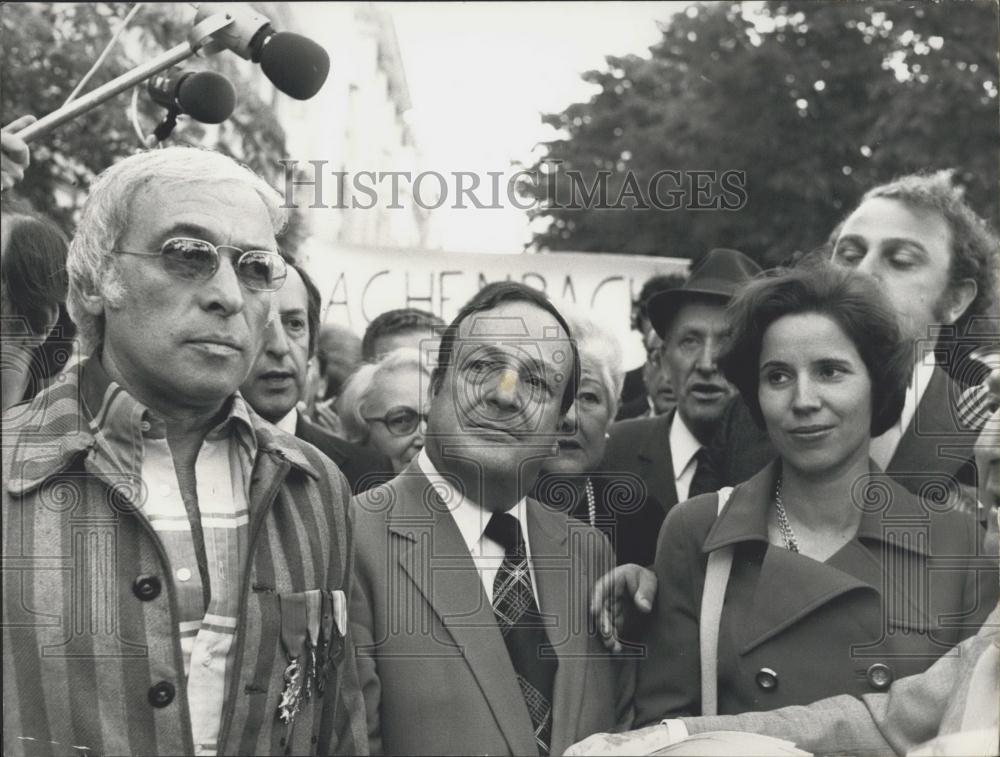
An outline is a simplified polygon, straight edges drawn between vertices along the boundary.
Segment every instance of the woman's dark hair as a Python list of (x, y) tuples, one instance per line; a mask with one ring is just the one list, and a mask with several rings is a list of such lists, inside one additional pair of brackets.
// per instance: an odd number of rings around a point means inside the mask
[(59, 229), (49, 221), (26, 213), (5, 213), (1, 216), (6, 232), (6, 243), (0, 256), (0, 280), (12, 312), (25, 320), (32, 333), (40, 334), (45, 330), (53, 310), (66, 300), (68, 285), (66, 266), (68, 241)]
[(759, 362), (764, 334), (773, 323), (783, 316), (806, 313), (825, 315), (835, 321), (853, 343), (866, 366), (872, 385), (871, 436), (879, 436), (898, 421), (902, 411), (913, 365), (912, 346), (904, 340), (894, 313), (882, 304), (876, 284), (867, 277), (825, 261), (811, 260), (794, 269), (775, 269), (747, 284), (730, 304), (727, 314), (732, 330), (724, 353), (720, 358), (720, 366), (726, 378), (738, 388), (755, 421), (763, 429), (764, 424), (759, 398)]
[[(30, 210), (19, 208), (12, 212), (3, 212), (4, 243), (0, 261), (0, 296), (7, 302), (11, 317), (20, 318), (31, 334), (47, 337), (31, 353), (32, 363), (23, 400), (29, 399), (42, 390), (50, 378), (60, 372), (72, 355), (75, 326), (68, 316), (65, 305), (68, 288), (66, 265), (68, 242), (61, 230), (49, 221), (33, 214)], [(23, 334), (24, 327), (5, 323), (3, 327)], [(52, 332), (48, 332), (50, 319), (55, 311), (56, 319)]]
[[(438, 353), (438, 361), (431, 378), (431, 393), (436, 395), (440, 389), (452, 360), (459, 327), (465, 319), (479, 312), (491, 310), (505, 302), (523, 302), (534, 305), (552, 315), (570, 338), (569, 343), (572, 354), (573, 365), (570, 379), (565, 388), (561, 403), (561, 413), (565, 414), (575, 401), (581, 370), (577, 347), (569, 326), (565, 319), (545, 293), (518, 282), (502, 281), (488, 284), (477, 292), (460, 310), (450, 325), (443, 330)], [(518, 335), (511, 334), (511, 338), (516, 340)]]

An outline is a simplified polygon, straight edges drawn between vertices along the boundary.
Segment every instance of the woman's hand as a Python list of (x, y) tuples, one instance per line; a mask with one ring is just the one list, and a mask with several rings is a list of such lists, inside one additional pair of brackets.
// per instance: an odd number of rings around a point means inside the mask
[(626, 628), (637, 618), (636, 611), (645, 614), (651, 613), (657, 590), (657, 577), (650, 569), (634, 564), (625, 564), (615, 568), (603, 576), (595, 583), (591, 601), (591, 613), (597, 623), (604, 645), (611, 651), (620, 652), (622, 647), (619, 639)]

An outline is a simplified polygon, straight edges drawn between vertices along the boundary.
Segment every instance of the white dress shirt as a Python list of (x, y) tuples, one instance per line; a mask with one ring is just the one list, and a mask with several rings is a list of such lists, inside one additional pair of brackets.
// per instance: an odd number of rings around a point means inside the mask
[(281, 430), (291, 435), (295, 435), (297, 424), (297, 409), (294, 407), (282, 418), (273, 424)]
[(647, 410), (643, 414), (637, 417), (646, 418), (652, 418), (657, 416), (656, 409), (652, 399), (647, 394), (646, 398), (647, 402)]
[[(448, 509), (461, 534), (480, 575), (487, 598), (492, 604), (494, 580), (505, 556), (505, 548), (484, 534), (492, 514), (461, 494), (446, 477), (441, 476), (427, 454), (426, 449), (421, 449), (417, 456), (418, 466), (436, 490)], [(519, 521), (525, 544), (535, 602), (539, 604), (536, 575), (531, 557), (530, 537), (526, 519), (527, 498), (523, 497), (507, 512)]]
[(906, 394), (904, 406), (898, 422), (879, 436), (872, 439), (870, 447), (870, 457), (884, 470), (888, 467), (903, 435), (913, 419), (917, 408), (930, 382), (932, 375), (937, 364), (934, 351), (929, 349), (921, 361), (916, 364)]
[(696, 456), (702, 446), (683, 420), (679, 412), (674, 413), (669, 434), (669, 441), (671, 457), (671, 468), (673, 472), (677, 494), (678, 502), (682, 502), (689, 498), (689, 491), (697, 466)]

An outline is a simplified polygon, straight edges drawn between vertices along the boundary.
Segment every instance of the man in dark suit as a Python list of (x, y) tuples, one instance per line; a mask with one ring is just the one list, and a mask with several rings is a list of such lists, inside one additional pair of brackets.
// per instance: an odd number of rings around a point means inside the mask
[(683, 285), (654, 295), (647, 304), (648, 319), (662, 341), (658, 359), (668, 374), (677, 398), (677, 409), (659, 417), (628, 420), (613, 424), (602, 468), (611, 471), (628, 471), (636, 474), (645, 482), (649, 496), (659, 502), (665, 512), (677, 502), (718, 487), (703, 449), (711, 438), (734, 391), (733, 387), (721, 376), (716, 362), (726, 330), (725, 307), (738, 287), (761, 271), (758, 265), (743, 254), (733, 250), (715, 249), (706, 256)]
[[(834, 232), (831, 241), (833, 261), (875, 277), (898, 316), (905, 335), (914, 343), (914, 370), (900, 423), (873, 441), (871, 452), (874, 462), (911, 491), (959, 492), (956, 483), (969, 488), (976, 486), (973, 447), (978, 426), (964, 424), (956, 407), (963, 389), (949, 376), (952, 335), (966, 336), (974, 319), (984, 319), (995, 309), (998, 261), (997, 242), (985, 223), (970, 209), (944, 172), (928, 176), (908, 176), (870, 190), (858, 206)], [(765, 432), (755, 426), (742, 402), (736, 401), (728, 410), (712, 443), (712, 460), (722, 484), (735, 484), (750, 478), (775, 456)]]
[(274, 296), (274, 310), (267, 326), (265, 344), (250, 374), (241, 386), (241, 393), (257, 413), (283, 430), (313, 445), (330, 458), (344, 474), (354, 493), (376, 486), (393, 476), (391, 463), (383, 456), (336, 437), (317, 426), (297, 410), (297, 404), (302, 399), (307, 375), (307, 363), (315, 354), (320, 312), (320, 293), (302, 267), (289, 263), (286, 283)]
[(572, 743), (600, 729), (625, 727), (630, 722), (633, 682), (630, 661), (606, 654), (587, 615), (590, 594), (598, 578), (613, 566), (613, 549), (599, 530), (527, 497), (544, 459), (556, 454), (558, 426), (575, 399), (580, 364), (565, 321), (543, 294), (519, 283), (499, 282), (483, 288), (459, 313), (444, 333), (430, 388), (432, 395), (425, 447), (393, 481), (355, 497), (356, 568), (351, 611), (372, 754), (559, 754)]

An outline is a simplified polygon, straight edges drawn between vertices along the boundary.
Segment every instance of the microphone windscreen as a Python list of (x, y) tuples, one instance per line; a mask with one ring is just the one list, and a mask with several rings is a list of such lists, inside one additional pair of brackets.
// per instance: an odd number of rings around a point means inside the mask
[(330, 67), (329, 57), (325, 49), (315, 42), (303, 36), (288, 32), (278, 32), (271, 35), (264, 43), (260, 53), (260, 65), (266, 76), (279, 90), (296, 99), (305, 100), (315, 95), (326, 81)]
[(180, 84), (176, 98), (184, 113), (200, 122), (210, 124), (223, 123), (232, 113), (236, 104), (236, 97), (234, 87), (226, 77), (213, 71), (198, 71), (185, 77)]

